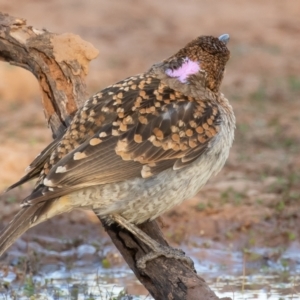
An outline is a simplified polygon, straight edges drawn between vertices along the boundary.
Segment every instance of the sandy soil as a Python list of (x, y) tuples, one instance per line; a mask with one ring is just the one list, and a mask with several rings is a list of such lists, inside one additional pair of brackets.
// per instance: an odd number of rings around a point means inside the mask
[[(71, 0), (33, 1), (0, 0), (0, 11), (24, 18), (33, 26), (60, 33), (73, 32), (90, 42), (100, 50), (100, 55), (91, 65), (88, 81), (90, 94), (122, 78), (145, 70), (155, 62), (168, 56), (198, 35), (207, 34), (217, 35), (228, 33), (232, 36), (229, 45), (231, 55), (222, 89), (233, 105), (237, 119), (236, 138), (228, 162), (221, 173), (216, 177), (196, 196), (162, 217), (164, 230), (169, 240), (174, 243), (192, 243), (194, 237), (206, 237), (240, 249), (254, 246), (287, 247), (291, 242), (300, 241), (300, 214), (299, 210), (300, 194), (300, 103), (299, 99), (300, 87), (300, 38), (300, 2), (275, 0), (253, 1), (230, 0), (226, 1), (135, 0), (119, 1)], [(31, 161), (51, 140), (50, 130), (46, 126), (40, 102), (39, 87), (34, 77), (26, 71), (1, 62), (0, 67), (0, 189), (4, 188), (18, 179)], [(48, 222), (31, 231), (31, 235), (40, 232), (51, 235), (75, 235), (74, 224), (84, 230), (99, 234), (93, 215), (75, 212)], [(2, 224), (8, 221), (17, 209), (19, 201), (32, 187), (28, 185), (1, 197), (0, 216)], [(65, 222), (71, 226), (64, 227)]]

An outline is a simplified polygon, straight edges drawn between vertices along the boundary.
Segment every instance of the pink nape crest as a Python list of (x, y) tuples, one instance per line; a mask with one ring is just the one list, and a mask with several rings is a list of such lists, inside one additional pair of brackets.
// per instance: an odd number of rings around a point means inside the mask
[(177, 77), (179, 81), (183, 82), (181, 83), (186, 83), (187, 81), (188, 76), (192, 75), (196, 73), (200, 70), (200, 66), (198, 62), (192, 61), (188, 58), (185, 58), (184, 62), (182, 64), (179, 68), (174, 70), (170, 69), (167, 69), (165, 73), (169, 76), (172, 77)]

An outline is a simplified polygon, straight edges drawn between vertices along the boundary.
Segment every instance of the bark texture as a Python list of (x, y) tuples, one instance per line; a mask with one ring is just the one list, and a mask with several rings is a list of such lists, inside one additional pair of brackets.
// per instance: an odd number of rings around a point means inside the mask
[[(0, 59), (9, 63), (26, 69), (33, 73), (40, 84), (45, 115), (54, 137), (61, 135), (69, 125), (73, 115), (86, 99), (86, 91), (85, 78), (88, 72), (89, 61), (97, 57), (98, 51), (89, 43), (82, 40), (79, 36), (69, 33), (59, 35), (43, 30), (38, 30), (26, 25), (26, 20), (0, 13)], [(160, 257), (147, 263), (146, 269), (142, 272), (136, 268), (136, 261), (151, 250), (129, 232), (116, 225), (107, 226), (103, 223), (113, 242), (137, 277), (155, 299), (160, 300), (197, 300), (212, 300), (219, 299), (202, 278), (196, 274), (195, 270), (187, 266), (182, 262), (175, 259)], [(163, 245), (168, 245), (155, 221), (142, 224), (140, 228), (150, 236)]]

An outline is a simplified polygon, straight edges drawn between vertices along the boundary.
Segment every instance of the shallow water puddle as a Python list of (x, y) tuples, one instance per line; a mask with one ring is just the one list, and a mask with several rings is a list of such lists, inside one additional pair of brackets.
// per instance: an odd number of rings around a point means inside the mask
[[(140, 284), (136, 280), (131, 271), (112, 271), (104, 274), (103, 270), (98, 270), (98, 274), (90, 275), (91, 270), (81, 270), (63, 271), (49, 274), (43, 278), (38, 276), (33, 277), (36, 292), (32, 294), (39, 296), (32, 299), (46, 299), (52, 300), (62, 299), (79, 300), (114, 299), (123, 300), (154, 299), (146, 295), (127, 296), (123, 285), (131, 285), (131, 291), (138, 290)], [(299, 285), (300, 277), (294, 276), (289, 278), (290, 283), (282, 283), (278, 282), (278, 276), (272, 275), (254, 275), (256, 276), (237, 277), (231, 276), (215, 278), (209, 278), (206, 280), (219, 297), (230, 297), (235, 300), (266, 299), (270, 300), (289, 299), (300, 299), (299, 293), (297, 293), (296, 288), (299, 292)], [(14, 298), (10, 292), (0, 294), (0, 299), (6, 300), (17, 299), (29, 299), (28, 289), (28, 285), (18, 286), (18, 284), (13, 284), (17, 298)], [(13, 272), (9, 272), (2, 280), (10, 282), (14, 277)], [(292, 293), (293, 289), (296, 292)]]
[[(18, 267), (12, 266), (0, 270), (0, 300), (27, 299), (42, 299), (57, 300), (61, 299), (80, 300), (112, 299), (123, 300), (152, 299), (125, 264), (121, 263), (104, 269), (99, 251), (91, 245), (81, 245), (63, 252), (48, 251), (44, 247), (39, 254), (48, 258), (48, 264), (38, 264), (38, 275), (22, 277), (18, 272)], [(284, 251), (279, 249), (255, 248), (243, 252), (224, 249), (224, 245), (213, 243), (208, 248), (194, 247), (183, 247), (187, 254), (193, 258), (198, 274), (206, 280), (219, 297), (230, 297), (235, 300), (265, 299), (267, 300), (300, 299), (300, 260), (298, 245), (293, 245)], [(107, 246), (101, 253), (114, 252), (113, 248)], [(57, 254), (61, 260), (53, 259)], [(17, 256), (11, 262), (18, 260)], [(135, 296), (128, 296), (126, 292), (130, 294)], [(69, 264), (71, 257), (73, 261)]]

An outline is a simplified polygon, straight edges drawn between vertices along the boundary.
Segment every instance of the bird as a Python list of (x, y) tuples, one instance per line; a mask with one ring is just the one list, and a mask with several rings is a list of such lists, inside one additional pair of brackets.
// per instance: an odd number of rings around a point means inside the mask
[(91, 209), (109, 224), (116, 223), (128, 230), (152, 249), (152, 254), (139, 262), (139, 268), (145, 268), (147, 261), (162, 254), (167, 257), (182, 256), (163, 247), (138, 228), (137, 225), (156, 218), (176, 205), (198, 193), (210, 177), (218, 173), (225, 164), (234, 139), (235, 119), (233, 109), (228, 100), (219, 90), (230, 53), (227, 47), (230, 35), (224, 34), (218, 37), (210, 36), (199, 36), (168, 58), (154, 64), (145, 72), (127, 78), (107, 87), (90, 97), (76, 113), (65, 133), (47, 146), (28, 167), (27, 174), (5, 191), (10, 190), (32, 179), (36, 179), (36, 185), (30, 194), (22, 201), (20, 210), (0, 234), (0, 256), (28, 229), (59, 214), (68, 212), (75, 208)]

